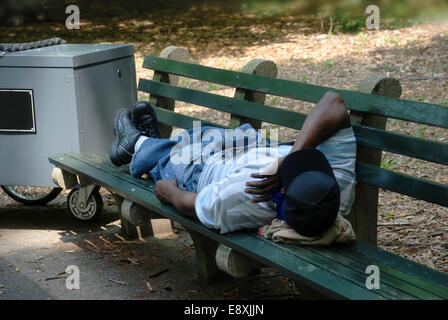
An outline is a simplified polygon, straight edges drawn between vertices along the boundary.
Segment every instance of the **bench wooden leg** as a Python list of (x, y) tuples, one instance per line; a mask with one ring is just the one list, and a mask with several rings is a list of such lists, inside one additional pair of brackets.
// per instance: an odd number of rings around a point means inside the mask
[(152, 225), (147, 218), (146, 222), (141, 216), (142, 214), (142, 210), (140, 206), (135, 205), (127, 200), (116, 194), (113, 194), (121, 213), (121, 229), (123, 234), (129, 239), (138, 239), (139, 237), (143, 237), (153, 235)]
[(132, 239), (137, 239), (141, 237), (151, 236), (154, 234), (149, 218), (145, 218), (144, 209), (127, 199), (123, 199), (121, 206), (121, 225), (122, 231), (127, 238)]
[(260, 272), (263, 265), (233, 249), (223, 245), (224, 244), (220, 244), (217, 250), (216, 257), (216, 261), (218, 268), (227, 274), (235, 278), (243, 278), (247, 277), (250, 273)]
[(52, 178), (55, 183), (62, 188), (66, 190), (69, 190), (75, 187), (78, 183), (78, 181), (77, 176), (69, 172), (56, 167), (52, 170)]
[(124, 218), (122, 216), (120, 220), (121, 222), (121, 230), (125, 237), (130, 240), (134, 239), (138, 239), (141, 237), (151, 236), (153, 234), (151, 226), (149, 224), (145, 226), (137, 226), (133, 224)]
[(209, 283), (225, 278), (227, 275), (218, 268), (215, 257), (216, 253), (219, 243), (210, 239), (211, 238), (206, 237), (201, 234), (190, 229), (187, 229), (193, 241), (195, 246), (196, 258), (198, 270), (199, 279), (205, 283)]

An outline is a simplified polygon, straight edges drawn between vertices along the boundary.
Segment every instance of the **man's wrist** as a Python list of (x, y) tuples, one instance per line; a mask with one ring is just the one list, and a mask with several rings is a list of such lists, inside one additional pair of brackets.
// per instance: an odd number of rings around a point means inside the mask
[(177, 195), (180, 190), (177, 186), (178, 185), (170, 185), (168, 189), (166, 195), (166, 199), (167, 197), (168, 202), (173, 203), (173, 199), (175, 199)]

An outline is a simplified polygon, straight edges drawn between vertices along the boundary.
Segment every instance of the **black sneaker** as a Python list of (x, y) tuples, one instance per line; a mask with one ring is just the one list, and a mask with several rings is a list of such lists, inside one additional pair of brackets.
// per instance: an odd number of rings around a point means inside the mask
[(141, 131), (143, 135), (154, 138), (161, 138), (157, 126), (157, 118), (154, 110), (148, 102), (144, 101), (138, 101), (134, 106), (132, 110), (132, 119), (136, 127)]
[(127, 163), (131, 162), (133, 153), (134, 153), (134, 148), (137, 141), (142, 132), (136, 128), (134, 124), (131, 119), (131, 111), (126, 109), (120, 109), (117, 114), (114, 120), (114, 132), (115, 138), (110, 148), (109, 153), (111, 162), (116, 166), (120, 166)]

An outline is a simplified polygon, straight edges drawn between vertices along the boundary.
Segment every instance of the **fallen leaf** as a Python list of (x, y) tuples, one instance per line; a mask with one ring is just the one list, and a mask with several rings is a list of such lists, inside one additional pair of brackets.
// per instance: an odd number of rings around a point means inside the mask
[(152, 293), (156, 291), (152, 288), (151, 284), (147, 281), (145, 281), (148, 291), (149, 291)]
[(125, 286), (127, 284), (125, 282), (119, 281), (112, 279), (109, 280), (111, 281), (122, 286)]

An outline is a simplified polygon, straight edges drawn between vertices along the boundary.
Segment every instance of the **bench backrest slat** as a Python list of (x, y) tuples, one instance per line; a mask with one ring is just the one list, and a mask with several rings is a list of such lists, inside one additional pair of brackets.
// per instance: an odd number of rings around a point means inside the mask
[[(302, 125), (306, 118), (305, 114), (300, 113), (242, 100), (235, 99), (215, 94), (176, 86), (151, 80), (140, 79), (138, 89), (141, 91), (190, 103), (259, 120), (270, 119), (269, 122), (275, 124), (286, 127), (300, 130)], [(360, 125), (353, 125), (358, 144), (412, 157), (420, 159), (448, 165), (448, 145), (443, 143), (417, 138)]]
[(188, 130), (193, 128), (193, 121), (200, 121), (202, 126), (216, 126), (224, 128), (228, 128), (229, 127), (217, 124), (204, 120), (174, 112), (158, 107), (153, 106), (154, 110), (155, 110), (158, 121), (174, 127), (180, 128)]
[(145, 58), (143, 65), (146, 68), (186, 77), (260, 92), (294, 99), (316, 103), (320, 100), (324, 93), (330, 90), (336, 92), (342, 96), (350, 110), (366, 112), (399, 119), (430, 125), (448, 128), (448, 108), (439, 105), (385, 97), (357, 92), (342, 90), (321, 86), (280, 79), (276, 79), (239, 72), (208, 67), (184, 62), (174, 61), (156, 57), (149, 56)]
[(361, 125), (352, 125), (355, 133), (356, 139), (358, 144), (410, 157), (432, 162), (448, 165), (448, 144), (436, 141), (427, 140), (422, 138), (410, 136), (393, 132), (378, 129)]
[(258, 120), (270, 119), (270, 123), (276, 124), (290, 128), (300, 129), (307, 116), (300, 113), (268, 106), (266, 105), (243, 100), (236, 99), (197, 90), (174, 86), (152, 80), (140, 79), (138, 89), (145, 92), (185, 102), (210, 108), (216, 110), (230, 113)]
[(442, 184), (427, 180), (388, 170), (357, 161), (357, 178), (358, 182), (362, 182), (413, 197), (422, 200), (448, 207), (448, 187)]

